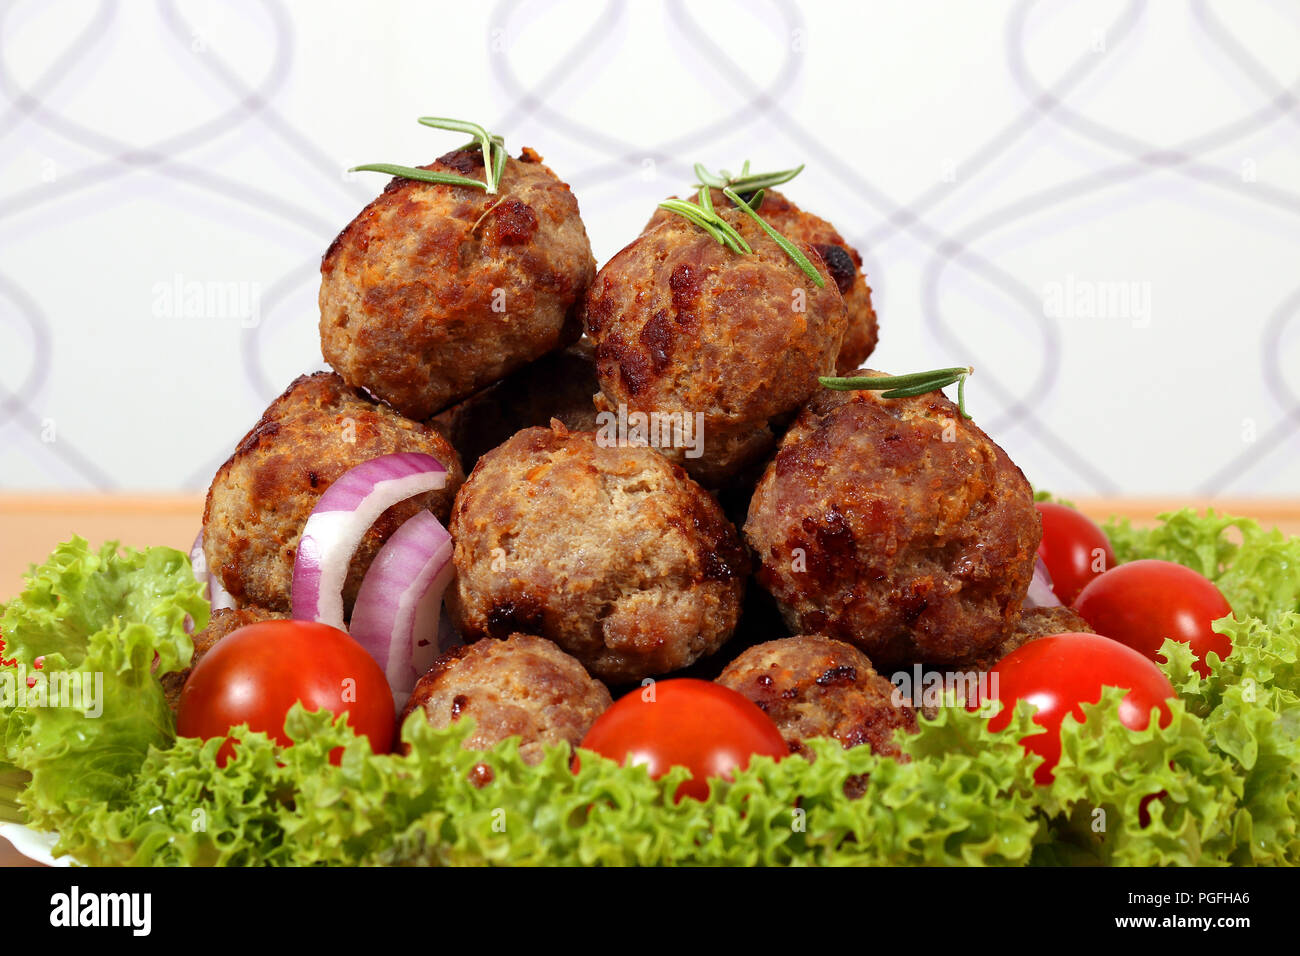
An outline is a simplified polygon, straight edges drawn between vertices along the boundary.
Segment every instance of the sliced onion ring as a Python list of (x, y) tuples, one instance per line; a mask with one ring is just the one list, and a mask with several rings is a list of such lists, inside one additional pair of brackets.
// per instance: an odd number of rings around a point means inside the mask
[(440, 646), (439, 623), (443, 595), (454, 576), (452, 537), (429, 511), (421, 511), (406, 521), (381, 548), (367, 572), (360, 589), (350, 622), (350, 635), (375, 658), (387, 676), (399, 712), (404, 707), (417, 680), (431, 667), (437, 656), (448, 648)]
[(368, 460), (343, 473), (321, 496), (305, 524), (296, 552), (291, 589), (292, 616), (296, 619), (311, 620), (345, 630), (342, 591), (352, 558), (365, 534), (383, 512), (400, 501), (444, 487), (448, 476), (443, 465), (430, 455), (418, 453), (395, 453)]
[(1036, 556), (1034, 571), (1024, 603), (1024, 607), (1060, 607), (1062, 603), (1053, 590), (1053, 583), (1047, 567), (1041, 557)]
[(219, 577), (208, 568), (204, 548), (204, 533), (201, 527), (192, 546), (190, 553), (193, 572), (197, 580), (204, 585), (203, 596), (209, 600), (212, 610), (231, 609), (236, 607), (236, 601), (224, 587)]

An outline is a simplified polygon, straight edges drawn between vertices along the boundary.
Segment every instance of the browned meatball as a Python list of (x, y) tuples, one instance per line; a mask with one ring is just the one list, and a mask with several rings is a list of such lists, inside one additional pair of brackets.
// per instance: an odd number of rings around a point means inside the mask
[[(363, 386), (410, 417), (421, 420), (496, 381), (514, 369), (579, 337), (581, 300), (596, 270), (575, 197), (533, 150), (525, 149), (519, 159), (507, 159), (496, 196), (475, 188), (397, 178), (338, 235), (323, 258), (319, 300), (322, 351), (327, 361), (352, 385)], [(455, 150), (424, 168), (482, 180), (481, 150)]]
[(750, 699), (773, 720), (793, 753), (812, 757), (804, 742), (812, 737), (832, 737), (848, 748), (868, 743), (874, 753), (897, 756), (900, 752), (893, 733), (899, 728), (914, 732), (917, 727), (915, 712), (904, 703), (894, 704), (895, 686), (876, 672), (867, 656), (851, 645), (825, 637), (803, 635), (771, 641), (747, 649), (724, 670), (716, 681)]
[(451, 521), (457, 578), (446, 599), (454, 622), (467, 641), (525, 631), (554, 640), (598, 677), (613, 682), (628, 682), (681, 669), (721, 646), (736, 627), (749, 561), (738, 535), (713, 499), (678, 468), (650, 448), (600, 447), (592, 433), (569, 432), (557, 420), (551, 427), (526, 429), (483, 457), (457, 496)]
[(353, 560), (344, 590), (345, 607), (350, 609), (363, 576), (378, 549), (401, 524), (424, 507), (444, 521), (463, 476), (456, 453), (446, 439), (430, 428), (409, 420), (348, 386), (334, 373), (324, 372), (298, 378), (274, 401), (215, 476), (208, 493), (204, 517), (204, 549), (208, 565), (240, 606), (251, 604), (278, 611), (289, 611), (292, 570), (301, 530), (320, 496), (342, 473), (369, 459), (396, 452), (417, 452), (434, 456), (448, 471), (446, 488), (396, 504), (380, 517), (364, 537)]
[(1006, 454), (939, 392), (889, 401), (873, 391), (839, 392), (825, 390), (815, 397), (792, 426), (752, 497), (744, 533), (763, 564), (757, 578), (777, 600), (792, 632), (823, 633), (856, 644), (884, 669), (920, 662), (943, 666), (969, 660), (997, 646), (1016, 624), (1032, 573), (1041, 527), (1028, 482)]
[(220, 609), (213, 612), (206, 628), (192, 636), (194, 651), (189, 667), (182, 671), (165, 675), (160, 679), (169, 708), (175, 713), (184, 684), (192, 671), (219, 640), (245, 625), (286, 618), (286, 614), (266, 610), (262, 608), (252, 606), (239, 609)]
[(475, 729), (464, 745), (468, 750), (486, 750), (508, 737), (520, 737), (520, 753), (525, 762), (536, 765), (544, 756), (544, 747), (567, 743), (576, 748), (595, 719), (611, 705), (611, 696), (603, 684), (589, 676), (581, 664), (550, 641), (526, 634), (515, 634), (504, 640), (484, 640), (452, 649), (437, 660), (431, 669), (419, 680), (402, 715), (402, 721), (421, 707), (430, 724), (441, 729), (468, 715), (475, 720)]
[(572, 431), (594, 431), (597, 426), (593, 396), (599, 390), (592, 346), (584, 340), (568, 348), (548, 355), (518, 370), (499, 382), (439, 414), (429, 423), (446, 434), (460, 455), (464, 468), (470, 471), (482, 455), (524, 428), (546, 426), (554, 417)]
[(842, 298), (822, 259), (804, 244), (803, 248), (824, 284), (819, 288), (760, 227), (736, 209), (719, 207), (717, 212), (740, 232), (754, 250), (744, 256), (728, 249), (676, 214), (623, 249), (599, 272), (587, 298), (586, 329), (594, 343), (601, 390), (597, 407), (615, 413), (621, 404), (630, 412), (702, 415), (703, 437), (702, 456), (690, 458), (679, 448), (660, 448), (698, 479), (713, 485), (737, 472), (771, 447), (768, 423), (803, 404), (819, 387), (818, 376), (833, 374), (848, 320)]
[(1009, 654), (1026, 644), (1040, 637), (1066, 633), (1096, 633), (1085, 619), (1070, 608), (1062, 607), (1024, 607), (1015, 629), (991, 650), (973, 659), (968, 666), (980, 670), (988, 670)]
[[(777, 190), (767, 190), (758, 211), (767, 223), (791, 240), (809, 245), (821, 256), (844, 299), (848, 317), (848, 326), (836, 364), (840, 373), (856, 370), (873, 352), (878, 340), (878, 320), (862, 268), (863, 260), (858, 251), (846, 241), (831, 223), (799, 207)], [(674, 214), (660, 208), (646, 226), (647, 231), (661, 224)], [(718, 188), (711, 191), (715, 208), (724, 207), (730, 202)]]

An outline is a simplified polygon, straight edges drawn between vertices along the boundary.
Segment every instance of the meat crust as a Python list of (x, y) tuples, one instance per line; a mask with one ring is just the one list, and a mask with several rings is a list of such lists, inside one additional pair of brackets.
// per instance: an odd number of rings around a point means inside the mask
[(488, 750), (507, 737), (519, 736), (521, 757), (530, 765), (542, 761), (545, 746), (566, 743), (576, 748), (595, 719), (612, 704), (607, 687), (588, 675), (580, 663), (552, 642), (531, 635), (515, 634), (504, 640), (485, 640), (457, 647), (442, 656), (418, 682), (401, 719), (422, 708), (430, 725), (441, 729), (468, 715), (475, 720), (475, 729), (465, 743), (466, 750)]
[(1096, 633), (1085, 619), (1069, 607), (1024, 607), (1014, 630), (991, 650), (973, 659), (968, 666), (978, 670), (989, 670), (1003, 658), (1031, 641), (1044, 636), (1067, 633)]
[[(878, 318), (872, 303), (871, 289), (862, 270), (863, 260), (857, 249), (850, 245), (830, 222), (800, 208), (779, 191), (767, 189), (759, 213), (775, 229), (791, 240), (811, 246), (821, 256), (844, 299), (848, 321), (846, 333), (836, 363), (837, 371), (843, 374), (859, 368), (873, 352), (878, 340)], [(661, 225), (675, 214), (661, 208), (650, 218), (646, 231)], [(710, 191), (716, 208), (725, 208), (729, 202), (719, 189)]]
[(398, 503), (383, 514), (365, 535), (352, 562), (344, 591), (345, 607), (350, 609), (363, 576), (379, 547), (406, 520), (425, 507), (445, 522), (463, 475), (457, 455), (448, 441), (434, 430), (407, 419), (348, 386), (335, 373), (323, 372), (297, 378), (271, 405), (216, 474), (209, 489), (204, 514), (204, 549), (208, 565), (239, 605), (254, 605), (277, 611), (289, 611), (292, 569), (302, 528), (322, 493), (344, 472), (369, 459), (396, 452), (421, 452), (436, 458), (448, 471), (447, 487)]
[[(319, 301), (322, 353), (349, 384), (364, 387), (408, 416), (419, 421), (480, 390), (524, 364), (578, 339), (582, 298), (596, 271), (588, 239), (573, 192), (529, 149), (507, 160), (496, 196), (474, 188), (397, 178), (338, 235), (322, 260)], [(483, 174), (480, 150), (453, 151), (423, 168), (481, 180)]]
[(826, 390), (814, 397), (793, 425), (751, 499), (744, 532), (762, 564), (757, 577), (776, 599), (793, 633), (820, 633), (853, 643), (885, 670), (917, 663), (948, 665), (971, 660), (997, 646), (1016, 627), (1042, 530), (1028, 481), (1002, 450), (940, 393), (889, 400), (872, 391), (840, 392)]
[(629, 682), (683, 668), (720, 647), (735, 629), (750, 561), (738, 535), (714, 500), (677, 467), (650, 448), (600, 446), (592, 433), (570, 432), (557, 420), (548, 428), (525, 429), (482, 458), (458, 494), (451, 519), (457, 580), (448, 593), (448, 608), (459, 631), (470, 641), (524, 630), (552, 640), (579, 659), (594, 675), (610, 682)]
[(754, 247), (752, 254), (740, 255), (714, 241), (705, 231), (675, 215), (624, 248), (600, 270), (586, 300), (586, 332), (594, 343), (601, 392), (596, 401), (598, 409), (615, 412), (621, 404), (630, 412), (702, 415), (704, 442), (701, 457), (687, 457), (678, 449), (661, 449), (699, 479), (713, 484), (753, 462), (771, 443), (754, 440), (776, 418), (800, 406), (819, 388), (818, 377), (833, 374), (848, 322), (842, 297), (824, 262), (809, 245), (802, 248), (825, 283), (820, 288), (754, 223), (737, 210), (718, 206), (718, 212)]
[(826, 736), (837, 740), (846, 748), (867, 744), (874, 753), (896, 757), (901, 753), (893, 735), (900, 728), (913, 733), (917, 728), (915, 711), (905, 704), (893, 704), (894, 685), (876, 672), (867, 656), (850, 644), (817, 635), (801, 635), (763, 643), (747, 649), (724, 670), (717, 681), (749, 698), (775, 722), (792, 752), (811, 757), (806, 740)]

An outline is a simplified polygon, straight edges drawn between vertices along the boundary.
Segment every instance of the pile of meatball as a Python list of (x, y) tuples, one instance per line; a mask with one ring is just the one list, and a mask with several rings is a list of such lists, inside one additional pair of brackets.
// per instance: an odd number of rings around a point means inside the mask
[[(238, 606), (217, 612), (195, 641), (197, 657), (241, 624), (289, 615), (291, 572), (302, 527), (322, 492), (348, 469), (380, 454), (418, 451), (438, 458), (450, 475), (445, 489), (395, 505), (370, 529), (354, 558), (343, 596), (348, 611), (377, 548), (418, 508), (431, 511), (453, 535), (456, 577), (445, 608), (462, 641), (422, 677), (407, 708), (441, 727), (472, 714), (475, 749), (517, 736), (525, 759), (538, 761), (547, 745), (577, 743), (615, 695), (652, 679), (682, 674), (716, 680), (751, 699), (774, 720), (795, 754), (818, 736), (896, 756), (899, 732), (916, 728), (916, 713), (886, 676), (898, 668), (987, 668), (1006, 651), (1040, 634), (1082, 628), (1082, 621), (1023, 609), (1041, 532), (1030, 485), (1004, 451), (939, 392), (890, 400), (873, 391), (829, 391), (818, 378), (862, 368), (877, 342), (877, 321), (860, 256), (831, 224), (769, 189), (758, 212), (806, 255), (814, 277), (717, 190), (714, 208), (753, 248), (739, 255), (685, 218), (660, 209), (637, 236), (598, 271), (574, 194), (533, 149), (507, 161), (495, 196), (467, 186), (397, 178), (334, 239), (322, 259), (319, 330), (328, 371), (299, 377), (273, 402), (217, 472), (203, 515), (205, 559)], [(621, 413), (685, 414), (703, 423), (699, 452), (611, 440), (600, 424)], [(482, 178), (480, 149), (448, 152), (425, 169)]]

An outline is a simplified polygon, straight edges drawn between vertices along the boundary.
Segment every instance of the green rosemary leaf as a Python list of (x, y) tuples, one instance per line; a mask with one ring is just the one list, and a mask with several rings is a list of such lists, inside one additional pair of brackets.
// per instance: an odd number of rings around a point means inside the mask
[(686, 200), (671, 198), (660, 203), (659, 207), (679, 215), (706, 231), (714, 240), (739, 254), (748, 254), (752, 252), (752, 248), (732, 225), (720, 217), (712, 207), (711, 197), (705, 197), (702, 191), (701, 200), (709, 203), (708, 210)]
[(711, 196), (711, 189), (706, 186), (701, 186), (698, 192), (698, 205), (705, 211), (707, 215), (712, 216), (716, 215)]
[(684, 200), (670, 199), (659, 204), (660, 208), (676, 213), (704, 230), (721, 244), (727, 244), (722, 233), (711, 219), (705, 215), (699, 207)]
[(353, 166), (350, 171), (373, 171), (425, 182), (465, 186), (486, 190), (488, 186), (484, 182), (461, 176), (413, 167), (382, 163)]
[(694, 168), (698, 181), (699, 185), (707, 186), (720, 189), (728, 185), (727, 181), (711, 173), (700, 163), (695, 163)]
[(504, 170), (508, 154), (503, 144), (499, 144), (493, 140), (494, 159), (489, 192), (495, 192), (496, 188), (499, 187)]
[(929, 393), (953, 383), (949, 379), (932, 379), (912, 386), (897, 388), (882, 392), (881, 396), (888, 399), (911, 397)]
[(468, 133), (475, 138), (481, 148), (486, 180), (486, 191), (490, 194), (495, 194), (497, 182), (493, 174), (494, 166), (492, 156), (494, 138), (483, 126), (470, 122), (441, 117), (421, 117), (417, 120), (423, 125), (439, 129)]
[(870, 376), (824, 377), (819, 378), (820, 384), (833, 390), (849, 391), (854, 390), (880, 390), (884, 399), (911, 397), (935, 391), (954, 383), (958, 384), (958, 408), (964, 418), (970, 419), (965, 406), (965, 380), (974, 372), (972, 367), (951, 367), (895, 376), (885, 375)]
[(723, 188), (723, 194), (761, 226), (766, 234), (776, 242), (805, 274), (820, 288), (825, 286), (825, 280), (804, 254), (792, 243), (769, 225), (731, 188)]

